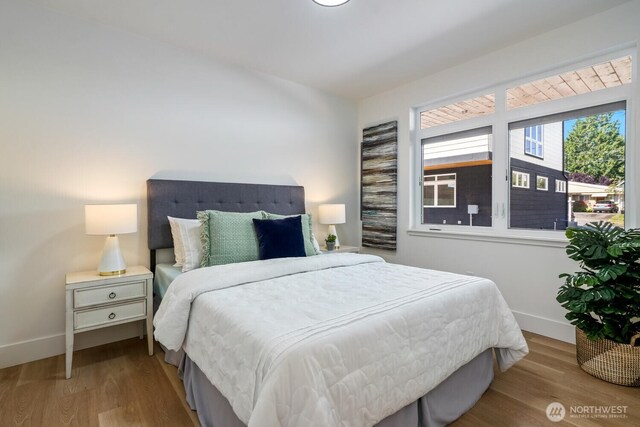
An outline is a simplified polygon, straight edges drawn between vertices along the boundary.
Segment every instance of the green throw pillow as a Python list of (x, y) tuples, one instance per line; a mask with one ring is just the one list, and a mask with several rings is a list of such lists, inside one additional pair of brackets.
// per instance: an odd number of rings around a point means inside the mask
[(303, 237), (304, 241), (305, 251), (306, 256), (317, 255), (313, 245), (312, 224), (312, 218), (311, 214), (287, 215), (283, 215), (268, 213), (266, 213), (266, 219), (279, 219), (294, 216), (301, 216)]
[(266, 214), (262, 211), (247, 213), (226, 212), (211, 210), (197, 212), (197, 217), (201, 222), (201, 238), (203, 246), (202, 267), (258, 260), (259, 256), (257, 239), (253, 225), (253, 219), (264, 219)]

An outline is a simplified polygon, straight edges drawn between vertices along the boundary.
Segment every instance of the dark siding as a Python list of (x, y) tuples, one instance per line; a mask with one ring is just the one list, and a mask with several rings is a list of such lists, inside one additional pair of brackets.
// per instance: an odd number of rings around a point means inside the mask
[[(554, 229), (554, 222), (557, 222), (557, 229), (562, 230), (566, 228), (568, 211), (567, 193), (559, 193), (555, 192), (555, 180), (567, 181), (561, 171), (511, 158), (511, 171), (528, 173), (530, 177), (530, 189), (513, 188), (510, 181), (510, 228), (542, 229)], [(548, 177), (548, 191), (536, 190), (536, 178), (539, 175)]]
[(443, 224), (444, 219), (449, 224), (457, 225), (460, 220), (462, 225), (469, 225), (469, 216), (467, 209), (468, 205), (479, 205), (479, 213), (473, 216), (473, 226), (491, 226), (492, 211), (491, 200), (492, 177), (491, 175), (492, 165), (482, 165), (469, 167), (444, 169), (433, 171), (429, 171), (427, 175), (453, 173), (457, 173), (456, 190), (456, 208), (424, 208), (424, 223), (429, 224)]

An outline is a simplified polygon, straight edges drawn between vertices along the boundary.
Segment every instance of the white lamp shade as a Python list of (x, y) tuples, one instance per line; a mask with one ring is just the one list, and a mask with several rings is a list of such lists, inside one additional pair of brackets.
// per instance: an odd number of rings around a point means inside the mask
[(112, 235), (134, 233), (137, 231), (137, 204), (111, 204), (109, 205), (85, 205), (85, 220), (86, 234), (91, 235)]
[(345, 204), (324, 204), (319, 206), (319, 222), (322, 224), (329, 225), (342, 224), (346, 222)]

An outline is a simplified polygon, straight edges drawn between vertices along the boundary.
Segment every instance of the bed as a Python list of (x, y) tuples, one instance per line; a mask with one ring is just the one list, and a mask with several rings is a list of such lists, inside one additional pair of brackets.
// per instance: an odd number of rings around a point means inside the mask
[(506, 369), (528, 353), (527, 345), (511, 313), (494, 284), (485, 279), (390, 264), (372, 255), (344, 254), (320, 255), (298, 259), (286, 258), (209, 267), (181, 274), (169, 265), (156, 264), (156, 251), (173, 247), (167, 216), (195, 219), (195, 212), (210, 209), (232, 212), (265, 211), (286, 216), (305, 213), (304, 187), (292, 186), (202, 182), (149, 179), (148, 183), (148, 238), (152, 267), (156, 273), (156, 297), (164, 297), (154, 320), (156, 338), (165, 349), (167, 361), (179, 367), (189, 403), (204, 426), (324, 426), (333, 425), (372, 426), (437, 426), (449, 424), (473, 406), (493, 379), (493, 350), (501, 369)]

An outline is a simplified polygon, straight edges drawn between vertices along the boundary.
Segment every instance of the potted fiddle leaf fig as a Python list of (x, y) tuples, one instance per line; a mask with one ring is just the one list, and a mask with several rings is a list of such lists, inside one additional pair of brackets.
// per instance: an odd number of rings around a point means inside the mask
[(560, 288), (556, 299), (568, 312), (565, 317), (576, 327), (576, 346), (578, 362), (581, 368), (592, 375), (613, 383), (630, 386), (640, 386), (640, 229), (624, 229), (607, 222), (594, 222), (582, 227), (570, 228), (565, 231), (569, 242), (565, 252), (571, 259), (579, 262), (581, 270), (572, 274), (566, 273), (559, 275), (566, 281)]
[(331, 251), (335, 249), (335, 244), (337, 237), (336, 235), (332, 234), (328, 234), (325, 240), (325, 243), (328, 251)]

